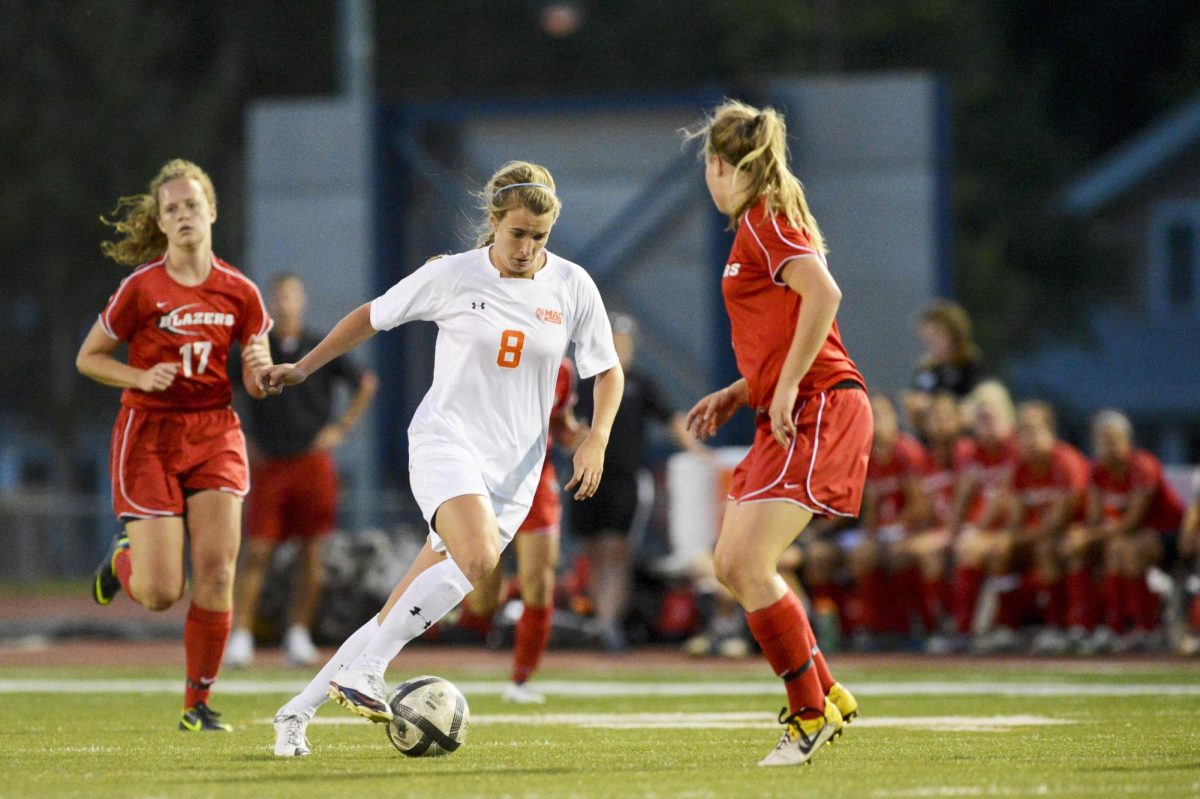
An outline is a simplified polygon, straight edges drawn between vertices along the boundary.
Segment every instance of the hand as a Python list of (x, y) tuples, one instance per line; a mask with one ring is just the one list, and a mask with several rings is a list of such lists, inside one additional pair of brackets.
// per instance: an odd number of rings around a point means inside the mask
[(279, 395), (285, 386), (299, 385), (308, 377), (307, 373), (300, 369), (294, 364), (281, 364), (266, 368), (254, 376), (259, 389), (270, 395)]
[(586, 499), (594, 495), (600, 483), (603, 469), (606, 441), (589, 434), (575, 452), (573, 458), (574, 472), (570, 481), (564, 486), (564, 490), (570, 491), (574, 486), (578, 486), (578, 491), (573, 495), (576, 500)]
[(314, 439), (310, 449), (314, 451), (331, 451), (340, 445), (344, 439), (345, 435), (345, 430), (340, 424), (332, 423), (324, 426), (317, 434)]
[(701, 441), (713, 436), (719, 427), (726, 423), (742, 405), (735, 393), (727, 387), (707, 395), (697, 402), (688, 413), (685, 423), (688, 430), (694, 438)]
[(796, 433), (795, 423), (793, 418), (793, 414), (798, 394), (798, 386), (786, 386), (778, 383), (769, 410), (772, 434), (781, 447), (786, 448), (790, 447)]
[(176, 362), (161, 362), (142, 372), (139, 376), (135, 388), (142, 391), (151, 393), (164, 391), (171, 386), (182, 364)]
[(249, 368), (252, 374), (256, 375), (263, 370), (272, 366), (272, 361), (267, 337), (258, 337), (242, 347), (242, 359), (245, 366)]

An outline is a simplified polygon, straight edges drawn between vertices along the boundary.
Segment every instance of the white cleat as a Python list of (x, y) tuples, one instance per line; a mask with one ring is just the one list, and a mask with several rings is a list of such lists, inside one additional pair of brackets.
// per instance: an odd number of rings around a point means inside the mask
[(253, 634), (248, 630), (242, 629), (234, 629), (229, 638), (223, 661), (224, 665), (233, 668), (242, 668), (251, 664), (255, 654)]
[(278, 757), (303, 757), (310, 755), (310, 746), (306, 736), (306, 729), (310, 719), (298, 715), (281, 713), (276, 715), (273, 721), (276, 737), (274, 748), (274, 755)]
[(778, 766), (794, 766), (808, 763), (820, 747), (830, 742), (843, 726), (842, 716), (836, 706), (826, 699), (824, 716), (808, 720), (801, 720), (798, 715), (786, 716), (787, 708), (780, 712), (780, 722), (786, 726), (778, 744), (758, 765), (763, 767)]
[(502, 701), (515, 704), (545, 704), (545, 696), (529, 687), (527, 683), (509, 683), (505, 688), (502, 694)]
[(309, 630), (303, 626), (292, 625), (285, 635), (284, 642), (288, 664), (294, 666), (313, 666), (317, 661), (319, 653), (312, 641)]
[(388, 689), (381, 673), (344, 667), (336, 673), (330, 684), (328, 696), (339, 704), (356, 714), (373, 722), (386, 723), (393, 721), (393, 712), (387, 700)]

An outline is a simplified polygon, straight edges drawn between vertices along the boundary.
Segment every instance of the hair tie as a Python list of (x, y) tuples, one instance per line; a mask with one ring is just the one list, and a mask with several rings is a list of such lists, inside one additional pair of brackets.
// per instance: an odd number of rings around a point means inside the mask
[(537, 182), (524, 182), (518, 183), (510, 184), (497, 188), (494, 193), (498, 194), (504, 190), (522, 187), (536, 187), (544, 189), (554, 195), (554, 189), (550, 186), (546, 184)]

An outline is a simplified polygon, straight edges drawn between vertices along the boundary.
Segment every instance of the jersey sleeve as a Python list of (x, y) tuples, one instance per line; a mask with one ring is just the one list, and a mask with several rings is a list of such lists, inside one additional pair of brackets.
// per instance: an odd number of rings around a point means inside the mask
[(269, 314), (262, 296), (257, 286), (247, 278), (243, 278), (245, 282), (245, 299), (240, 328), (237, 333), (238, 342), (246, 344), (252, 340), (267, 335), (274, 323)]
[(1136, 453), (1132, 460), (1130, 472), (1132, 490), (1139, 492), (1154, 493), (1162, 478), (1162, 469), (1158, 461), (1148, 454)]
[(440, 258), (423, 265), (371, 302), (370, 309), (370, 320), (372, 327), (378, 331), (386, 331), (410, 321), (435, 321), (445, 306), (452, 292), (453, 274), (446, 269), (449, 259)]
[(766, 261), (768, 273), (774, 283), (778, 285), (786, 285), (780, 278), (780, 271), (787, 262), (796, 258), (807, 256), (814, 256), (823, 261), (822, 255), (812, 247), (807, 235), (785, 224), (781, 225), (778, 217), (764, 216), (758, 224), (751, 224), (750, 230), (757, 242)]
[(1066, 482), (1071, 491), (1083, 492), (1087, 489), (1091, 475), (1091, 462), (1081, 453), (1069, 450), (1066, 460)]
[(119, 341), (128, 341), (139, 327), (141, 319), (140, 304), (137, 275), (131, 275), (123, 280), (111, 297), (99, 317), (99, 322), (108, 336)]
[(575, 284), (576, 312), (571, 338), (575, 345), (575, 358), (580, 378), (586, 379), (615, 366), (619, 363), (615, 348), (611, 327), (599, 290), (590, 276), (580, 268)]

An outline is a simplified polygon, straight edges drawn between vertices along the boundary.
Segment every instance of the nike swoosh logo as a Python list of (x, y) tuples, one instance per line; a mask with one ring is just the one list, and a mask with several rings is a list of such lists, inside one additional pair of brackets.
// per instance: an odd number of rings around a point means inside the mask
[(156, 302), (156, 307), (160, 308), (161, 309), (166, 307), (169, 305), (169, 301), (159, 301), (161, 302)]
[(191, 722), (186, 718), (181, 718), (181, 722), (184, 726), (186, 728), (191, 731), (201, 731), (201, 724), (199, 720), (194, 721), (196, 722)]
[(783, 488), (788, 490), (797, 488), (801, 487), (801, 484), (794, 484), (784, 483)]

